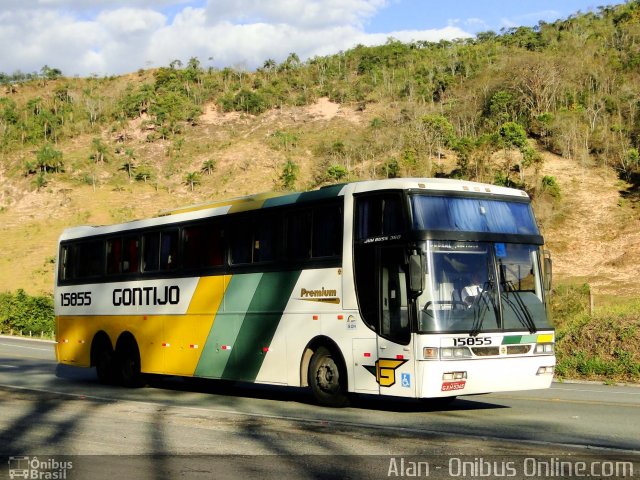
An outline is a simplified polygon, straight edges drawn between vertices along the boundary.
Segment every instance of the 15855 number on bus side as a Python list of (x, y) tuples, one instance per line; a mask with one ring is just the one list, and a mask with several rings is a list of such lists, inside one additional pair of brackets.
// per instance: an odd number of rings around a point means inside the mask
[(66, 292), (60, 294), (60, 305), (64, 307), (71, 306), (90, 306), (92, 302), (90, 290), (83, 292)]

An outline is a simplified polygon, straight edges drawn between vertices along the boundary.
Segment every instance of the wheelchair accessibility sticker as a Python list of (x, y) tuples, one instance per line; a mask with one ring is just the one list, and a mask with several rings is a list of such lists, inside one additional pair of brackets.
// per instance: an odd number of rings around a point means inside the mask
[(405, 388), (410, 388), (411, 386), (411, 378), (409, 373), (402, 373), (401, 376), (401, 386)]

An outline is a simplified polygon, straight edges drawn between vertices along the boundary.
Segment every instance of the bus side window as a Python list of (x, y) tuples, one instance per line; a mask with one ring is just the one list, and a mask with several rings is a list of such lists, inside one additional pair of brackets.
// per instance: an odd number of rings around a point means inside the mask
[(287, 218), (287, 245), (286, 250), (287, 254), (287, 258), (298, 260), (303, 260), (311, 258), (311, 235), (312, 215), (310, 209), (291, 213)]
[(138, 236), (129, 236), (124, 238), (123, 244), (122, 263), (122, 273), (139, 273), (139, 263), (140, 241)]
[(342, 234), (343, 222), (342, 209), (338, 206), (330, 206), (326, 207), (319, 207), (314, 211), (313, 220), (312, 255), (315, 258), (337, 256), (342, 252)]
[(178, 229), (161, 233), (160, 263), (160, 270), (172, 270), (178, 268)]
[(381, 317), (380, 334), (397, 343), (406, 344), (410, 341), (410, 329), (408, 313), (406, 279), (406, 267), (401, 249), (382, 249), (380, 257), (381, 265), (380, 277), (381, 301)]
[(143, 235), (143, 271), (146, 272), (157, 271), (159, 267), (160, 233), (158, 232), (154, 232)]
[(277, 234), (280, 224), (277, 217), (272, 215), (261, 219), (255, 224), (256, 228), (253, 240), (253, 263), (273, 261), (276, 259), (276, 242)]
[(188, 226), (183, 229), (183, 266), (187, 269), (193, 269), (219, 266), (224, 264), (224, 255), (223, 232), (221, 225), (204, 224), (202, 225)]
[(253, 222), (249, 221), (245, 218), (237, 221), (232, 224), (230, 245), (230, 262), (235, 265), (240, 264), (250, 264), (252, 260), (253, 240)]
[(207, 266), (220, 266), (224, 264), (225, 260), (225, 256), (224, 231), (221, 225), (213, 225), (210, 229), (210, 234), (208, 237), (208, 243), (206, 246), (206, 250), (205, 257)]
[(77, 244), (76, 249), (76, 259), (80, 260), (76, 266), (76, 278), (87, 278), (100, 276), (104, 274), (105, 248), (105, 243), (101, 239)]
[(106, 241), (107, 267), (107, 275), (112, 275), (121, 273), (122, 261), (122, 238), (113, 238)]
[(205, 254), (207, 246), (207, 227), (203, 225), (185, 227), (183, 230), (183, 266), (187, 269), (197, 268), (205, 264)]
[(404, 232), (404, 218), (402, 206), (402, 197), (398, 194), (386, 194), (374, 195), (370, 197), (359, 198), (357, 204), (356, 239), (359, 240), (385, 235), (392, 235)]
[(73, 258), (75, 251), (74, 245), (65, 245), (61, 247), (60, 256), (60, 265), (59, 276), (60, 280), (71, 280), (74, 276), (72, 268), (73, 264)]

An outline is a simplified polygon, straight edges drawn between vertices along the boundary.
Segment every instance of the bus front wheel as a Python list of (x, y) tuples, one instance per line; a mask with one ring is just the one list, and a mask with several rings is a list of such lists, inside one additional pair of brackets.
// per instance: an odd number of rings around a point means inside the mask
[(344, 370), (334, 357), (331, 351), (325, 347), (318, 347), (310, 359), (308, 379), (315, 398), (322, 405), (333, 407), (343, 407), (348, 405), (348, 399), (346, 385), (346, 374)]

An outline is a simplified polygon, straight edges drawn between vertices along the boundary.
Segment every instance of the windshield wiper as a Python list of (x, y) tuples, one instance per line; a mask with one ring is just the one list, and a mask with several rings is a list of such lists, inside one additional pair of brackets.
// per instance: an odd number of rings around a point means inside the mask
[[(504, 281), (505, 292), (502, 297), (507, 305), (511, 307), (520, 323), (532, 334), (537, 332), (537, 328), (530, 312), (520, 296), (517, 295), (515, 287), (512, 281)], [(516, 293), (510, 297), (508, 292)], [(515, 299), (515, 301), (511, 299)]]
[(478, 305), (483, 304), (481, 308), (477, 308), (475, 302), (472, 306), (474, 314), (473, 324), (471, 329), (469, 335), (474, 337), (478, 335), (482, 329), (484, 319), (491, 306), (493, 308), (497, 319), (498, 318), (498, 314), (491, 292), (491, 282), (486, 282), (478, 295), (477, 300)]

